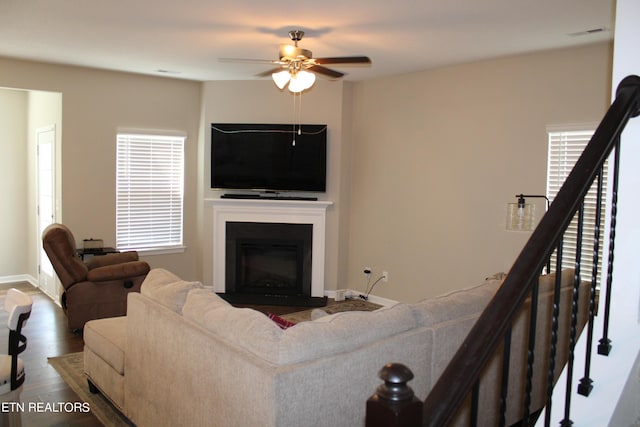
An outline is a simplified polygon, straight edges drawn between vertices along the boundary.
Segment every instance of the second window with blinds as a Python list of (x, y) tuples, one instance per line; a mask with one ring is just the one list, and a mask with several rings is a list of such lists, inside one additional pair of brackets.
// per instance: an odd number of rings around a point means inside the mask
[[(548, 159), (547, 182), (547, 197), (552, 202), (594, 133), (596, 125), (569, 126), (548, 128)], [(584, 232), (582, 237), (581, 274), (583, 280), (591, 280), (593, 261), (593, 253), (596, 237), (594, 233), (598, 200), (598, 185), (597, 178), (584, 199), (584, 230), (589, 230)], [(571, 268), (575, 267), (576, 245), (578, 235), (577, 218), (573, 219), (565, 234), (563, 242), (563, 268)], [(601, 210), (600, 209), (601, 219), (600, 228), (603, 229), (606, 209), (607, 163), (605, 163), (602, 176), (602, 186), (603, 190), (600, 196)], [(599, 255), (598, 270), (598, 282), (601, 274), (603, 238), (600, 234), (598, 246)], [(552, 268), (555, 268), (556, 261), (552, 258)]]
[(116, 246), (118, 250), (136, 250), (141, 252), (166, 253), (183, 252), (184, 147), (185, 136), (122, 133), (117, 135), (117, 173), (116, 196)]

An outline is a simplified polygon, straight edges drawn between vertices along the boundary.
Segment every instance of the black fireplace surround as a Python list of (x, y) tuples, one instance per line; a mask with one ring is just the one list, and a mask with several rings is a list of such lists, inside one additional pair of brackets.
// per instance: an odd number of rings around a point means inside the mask
[(219, 294), (229, 302), (243, 304), (293, 305), (307, 306), (325, 306), (326, 298), (312, 298), (311, 293), (313, 224), (238, 222), (226, 222), (225, 259), (225, 294)]

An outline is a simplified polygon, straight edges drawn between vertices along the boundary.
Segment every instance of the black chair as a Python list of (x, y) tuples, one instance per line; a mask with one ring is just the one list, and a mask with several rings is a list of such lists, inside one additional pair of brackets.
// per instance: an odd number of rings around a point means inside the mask
[[(31, 297), (20, 291), (12, 288), (8, 290), (4, 303), (4, 308), (8, 314), (8, 319), (7, 323), (9, 331), (8, 346), (8, 355), (0, 355), (0, 401), (18, 402), (22, 384), (23, 384), (25, 379), (24, 362), (17, 356), (26, 349), (27, 339), (22, 333), (22, 329), (30, 315), (33, 303)], [(20, 425), (20, 413), (17, 411), (9, 413), (3, 413), (3, 418), (7, 417), (9, 422), (5, 424), (4, 419), (0, 419), (0, 425)]]

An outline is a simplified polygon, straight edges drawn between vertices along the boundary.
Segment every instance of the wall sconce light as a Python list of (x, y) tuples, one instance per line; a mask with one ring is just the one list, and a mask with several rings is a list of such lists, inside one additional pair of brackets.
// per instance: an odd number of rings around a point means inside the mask
[(508, 203), (507, 208), (507, 212), (506, 229), (510, 231), (532, 231), (535, 218), (535, 205), (526, 202), (526, 198), (542, 198), (546, 199), (546, 207), (548, 211), (550, 201), (545, 195), (528, 195), (520, 194), (515, 196), (518, 200), (517, 203)]

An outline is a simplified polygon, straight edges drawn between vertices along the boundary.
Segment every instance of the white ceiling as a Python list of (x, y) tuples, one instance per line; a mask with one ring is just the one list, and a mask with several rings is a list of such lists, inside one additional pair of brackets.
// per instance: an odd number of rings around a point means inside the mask
[[(199, 80), (247, 80), (272, 67), (268, 65), (220, 62), (218, 58), (240, 58), (277, 59), (279, 44), (290, 43), (287, 33), (293, 29), (302, 29), (307, 33), (299, 46), (313, 51), (314, 57), (366, 55), (374, 61), (371, 66), (332, 66), (337, 70), (347, 73), (346, 80), (361, 80), (508, 55), (592, 43), (613, 38), (614, 0), (270, 0), (0, 0), (0, 55), (26, 59)], [(607, 31), (588, 33), (602, 27)]]

